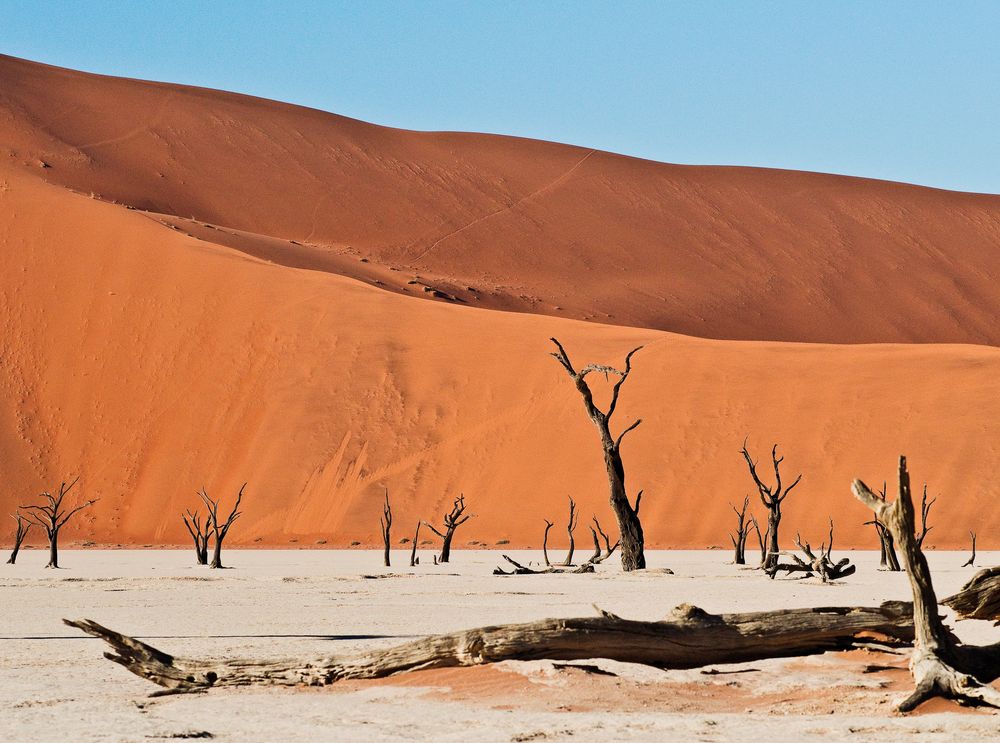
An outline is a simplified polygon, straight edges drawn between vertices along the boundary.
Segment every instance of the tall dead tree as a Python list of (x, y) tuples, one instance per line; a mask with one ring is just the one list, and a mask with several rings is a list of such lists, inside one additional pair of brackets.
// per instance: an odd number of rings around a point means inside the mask
[[(902, 571), (896, 554), (894, 538), (891, 531), (880, 520), (876, 513), (872, 521), (865, 522), (865, 526), (871, 524), (875, 529), (879, 538), (880, 544), (880, 567), (892, 572)], [(885, 482), (881, 491), (875, 495), (885, 501), (887, 489)]]
[(917, 548), (922, 549), (923, 544), (926, 537), (929, 532), (933, 527), (928, 527), (927, 522), (927, 518), (930, 510), (937, 498), (932, 499), (928, 503), (927, 496), (927, 485), (924, 484), (922, 493), (920, 517), (921, 517), (921, 531), (916, 537)]
[(902, 712), (910, 711), (931, 698), (939, 696), (972, 705), (982, 705), (1000, 708), (1000, 691), (988, 685), (1000, 672), (996, 646), (979, 647), (962, 645), (944, 624), (940, 615), (928, 565), (915, 533), (915, 514), (905, 456), (899, 458), (899, 496), (891, 504), (871, 491), (863, 482), (857, 479), (852, 482), (852, 491), (859, 500), (871, 509), (892, 532), (900, 548), (913, 595), (913, 618), (915, 633), (915, 643), (910, 665), (916, 688), (897, 708)]
[(186, 514), (182, 514), (182, 518), (187, 529), (193, 540), (194, 547), (196, 554), (196, 560), (198, 565), (208, 565), (208, 545), (210, 534), (210, 519), (207, 519), (203, 524), (197, 511), (193, 513), (187, 509)]
[(220, 522), (218, 514), (219, 501), (210, 498), (204, 488), (199, 493), (208, 510), (208, 522), (211, 526), (212, 534), (214, 538), (213, 555), (209, 568), (220, 569), (224, 567), (221, 558), (221, 551), (223, 542), (233, 524), (243, 513), (238, 511), (247, 482), (239, 490), (237, 498), (231, 512), (224, 522)]
[(415, 533), (412, 544), (410, 560), (410, 567), (414, 567), (419, 563), (419, 559), (416, 554), (418, 543), (421, 522), (418, 520)]
[[(582, 398), (586, 412), (598, 430), (609, 484), (610, 504), (618, 522), (620, 537), (623, 570), (628, 571), (645, 568), (644, 536), (639, 514), (641, 490), (632, 506), (627, 496), (624, 467), (620, 451), (624, 436), (641, 424), (641, 419), (637, 419), (623, 430), (617, 437), (613, 437), (610, 430), (610, 421), (616, 409), (621, 389), (631, 371), (631, 359), (642, 347), (637, 347), (626, 355), (624, 370), (598, 364), (590, 364), (577, 371), (571, 362), (564, 348), (556, 338), (550, 338), (559, 351), (550, 354), (560, 363), (572, 379)], [(591, 372), (619, 376), (612, 389), (611, 399), (607, 410), (603, 411), (596, 406), (592, 392), (586, 378)]]
[(777, 444), (772, 447), (772, 457), (775, 482), (773, 488), (766, 485), (757, 474), (756, 463), (748, 452), (745, 441), (741, 451), (745, 459), (752, 477), (758, 489), (761, 501), (768, 512), (767, 545), (767, 553), (764, 563), (765, 569), (770, 569), (777, 563), (779, 550), (778, 529), (781, 518), (781, 510), (782, 502), (801, 480), (802, 473), (789, 485), (783, 488), (780, 470), (780, 465), (784, 458), (776, 456)]
[(450, 551), (455, 530), (469, 519), (471, 515), (463, 515), (466, 508), (463, 493), (454, 500), (452, 511), (444, 516), (444, 529), (443, 533), (427, 522), (423, 523), (443, 540), (441, 552), (438, 558), (438, 563), (448, 563), (450, 558)]
[(384, 547), (384, 567), (390, 567), (390, 531), (392, 523), (392, 512), (386, 488), (382, 515), (380, 518), (380, 524)]
[(553, 527), (554, 523), (546, 519), (543, 519), (546, 526), (543, 535), (543, 558), (546, 566), (551, 566), (547, 551), (547, 541), (549, 530)]
[(66, 496), (78, 482), (79, 477), (68, 484), (64, 482), (60, 484), (58, 495), (54, 496), (47, 492), (42, 493), (39, 497), (46, 499), (45, 505), (37, 505), (19, 506), (25, 511), (25, 515), (44, 530), (49, 541), (49, 561), (45, 568), (58, 568), (58, 537), (60, 531), (70, 518), (85, 508), (95, 503), (97, 499), (90, 500), (68, 511), (64, 510), (63, 502)]
[(7, 561), (7, 564), (15, 564), (20, 549), (23, 542), (31, 528), (32, 522), (25, 518), (19, 511), (10, 515), (16, 521), (16, 531), (12, 551)]
[(963, 563), (962, 567), (966, 567), (973, 566), (976, 558), (976, 543), (977, 537), (976, 532), (970, 530), (969, 534), (971, 539), (971, 554), (968, 560), (964, 563)]
[(571, 566), (575, 550), (575, 543), (574, 534), (578, 521), (578, 515), (576, 511), (576, 505), (574, 500), (570, 496), (569, 501), (569, 517), (567, 525), (567, 531), (569, 539), (569, 544), (567, 556), (561, 564), (563, 566)]
[(746, 495), (741, 509), (737, 511), (736, 507), (730, 504), (737, 517), (737, 525), (736, 532), (729, 534), (734, 547), (734, 563), (738, 565), (745, 565), (745, 548), (747, 539), (751, 525), (747, 518), (747, 512), (749, 504), (749, 496)]

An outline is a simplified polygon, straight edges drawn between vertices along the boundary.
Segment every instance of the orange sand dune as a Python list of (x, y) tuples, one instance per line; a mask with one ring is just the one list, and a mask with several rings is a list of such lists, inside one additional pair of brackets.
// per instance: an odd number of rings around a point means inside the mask
[(665, 330), (709, 338), (829, 342), (944, 342), (1000, 345), (1000, 197), (947, 192), (879, 181), (775, 170), (667, 165), (557, 144), (488, 135), (411, 132), (380, 127), (318, 111), (216, 91), (101, 77), (0, 56), (0, 161), (60, 185), (149, 211), (231, 229), (247, 239), (235, 247), (283, 264), (357, 276), (385, 288), (464, 304)]
[(940, 495), (929, 545), (962, 546), (967, 528), (977, 528), (984, 549), (1000, 524), (994, 505), (1000, 419), (1000, 349), (967, 345), (826, 345), (700, 340), (658, 331), (420, 301), (329, 272), (293, 268), (225, 246), (163, 224), (160, 217), (70, 192), (13, 163), (0, 166), (0, 338), (0, 451), (5, 473), (0, 509), (7, 510), (63, 477), (81, 474), (80, 493), (102, 500), (67, 531), (67, 538), (129, 543), (182, 543), (187, 539), (178, 515), (201, 485), (227, 498), (247, 479), (246, 514), (231, 533), (233, 543), (376, 542), (381, 489), (387, 486), (396, 508), (397, 537), (408, 536), (417, 519), (440, 515), (454, 494), (464, 492), (476, 517), (463, 527), (458, 540), (538, 544), (543, 516), (563, 520), (567, 494), (610, 524), (597, 438), (569, 381), (548, 354), (548, 336), (558, 335), (577, 361), (618, 362), (628, 348), (645, 343), (623, 395), (619, 424), (644, 418), (625, 446), (631, 489), (644, 488), (643, 512), (650, 543), (668, 548), (724, 545), (730, 505), (751, 490), (738, 450), (745, 435), (763, 457), (771, 441), (783, 443), (788, 474), (804, 471), (804, 481), (786, 503), (787, 538), (798, 529), (814, 543), (825, 537), (828, 516), (838, 519), (838, 545), (875, 546), (864, 512), (847, 491), (854, 475), (876, 483), (892, 475), (898, 453), (908, 453), (914, 477)]

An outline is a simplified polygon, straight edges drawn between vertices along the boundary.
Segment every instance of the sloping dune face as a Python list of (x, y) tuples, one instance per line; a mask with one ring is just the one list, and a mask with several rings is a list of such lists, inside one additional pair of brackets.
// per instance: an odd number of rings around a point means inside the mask
[(341, 273), (335, 256), (369, 259), (369, 268), (398, 269), (381, 284), (401, 292), (414, 275), (460, 303), (669, 331), (707, 338), (845, 343), (908, 342), (1000, 344), (1000, 198), (843, 177), (757, 169), (672, 166), (574, 147), (498, 136), (392, 130), (309, 109), (214, 91), (94, 76), (0, 56), (0, 154), (15, 167), (32, 167), (48, 181), (147, 210), (196, 220), (285, 241), (260, 255), (274, 261)]
[[(1000, 523), (994, 503), (1000, 406), (1000, 351), (988, 345), (833, 345), (709, 340), (665, 332), (635, 315), (653, 306), (625, 288), (638, 282), (679, 281), (702, 296), (672, 294), (679, 311), (704, 313), (697, 301), (721, 303), (712, 321), (769, 330), (772, 317), (804, 331), (814, 307), (826, 308), (816, 333), (912, 333), (911, 340), (947, 340), (960, 331), (986, 333), (991, 295), (970, 293), (992, 274), (985, 254), (996, 228), (995, 199), (847, 179), (731, 169), (679, 169), (550, 144), (469, 135), (424, 135), (387, 130), (312, 111), (225, 94), (88, 76), (3, 58), (0, 65), (4, 157), (0, 162), (0, 450), (5, 479), (0, 508), (7, 511), (64, 478), (80, 475), (80, 493), (101, 500), (67, 529), (67, 537), (109, 543), (184, 543), (180, 514), (201, 486), (228, 502), (246, 480), (245, 514), (229, 539), (244, 544), (376, 543), (383, 487), (394, 502), (398, 540), (420, 520), (438, 518), (461, 491), (475, 514), (458, 539), (539, 546), (543, 519), (563, 520), (568, 494), (607, 526), (612, 522), (596, 435), (569, 380), (547, 351), (557, 335), (576, 362), (619, 363), (629, 349), (643, 344), (619, 407), (619, 428), (641, 417), (624, 448), (631, 493), (644, 488), (642, 511), (649, 543), (662, 547), (724, 546), (734, 504), (754, 492), (738, 451), (745, 437), (767, 468), (770, 444), (781, 443), (786, 477), (805, 473), (786, 505), (785, 528), (817, 544), (835, 517), (838, 546), (875, 546), (865, 511), (848, 493), (851, 478), (891, 482), (898, 454), (907, 453), (914, 478), (938, 496), (930, 542), (941, 547), (964, 545), (967, 528), (990, 534)], [(866, 209), (883, 220), (858, 232), (893, 236), (880, 247), (848, 235), (826, 253), (764, 239), (723, 242), (722, 222), (748, 231), (742, 213), (823, 242), (807, 216)], [(584, 318), (606, 299), (614, 325), (531, 312), (530, 287), (567, 292)], [(431, 226), (487, 207), (505, 193), (520, 205), (461, 232), (435, 246), (417, 243)], [(439, 284), (479, 284), (463, 300), (425, 301), (431, 294), (406, 283), (408, 266), (432, 266)], [(726, 304), (722, 278), (746, 292), (776, 293), (783, 304), (740, 314)], [(715, 243), (704, 235), (657, 248), (652, 235), (671, 220), (694, 232), (716, 222)], [(968, 237), (960, 252), (948, 242), (913, 237), (918, 226)], [(741, 269), (773, 259), (774, 276), (749, 278)], [(769, 212), (760, 188), (801, 211)], [(872, 260), (880, 265), (859, 288), (850, 284)], [(823, 263), (836, 279), (826, 283), (808, 272)], [(725, 192), (733, 209), (705, 205)], [(658, 197), (667, 181), (677, 184), (671, 201)], [(795, 297), (815, 296), (816, 305), (796, 306)]]

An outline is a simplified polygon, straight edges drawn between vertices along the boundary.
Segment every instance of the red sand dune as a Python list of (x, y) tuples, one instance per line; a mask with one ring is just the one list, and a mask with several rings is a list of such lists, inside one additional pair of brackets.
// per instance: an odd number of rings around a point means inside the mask
[[(939, 497), (930, 545), (964, 546), (968, 527), (978, 529), (985, 549), (1000, 520), (993, 505), (1000, 409), (1000, 362), (994, 318), (1000, 305), (1000, 199), (843, 177), (753, 169), (676, 167), (548, 143), (493, 136), (402, 132), (287, 105), (213, 91), (92, 76), (0, 56), (0, 317), (0, 455), (6, 477), (0, 508), (9, 509), (66, 476), (81, 474), (81, 493), (102, 499), (66, 536), (112, 543), (184, 543), (181, 509), (195, 505), (196, 487), (228, 498), (247, 479), (246, 515), (231, 534), (233, 543), (375, 543), (382, 486), (395, 501), (397, 537), (410, 536), (417, 518), (436, 518), (462, 490), (475, 514), (458, 539), (538, 545), (543, 517), (563, 520), (567, 494), (611, 523), (596, 436), (566, 375), (548, 355), (548, 336), (557, 335), (576, 360), (618, 363), (629, 348), (644, 343), (620, 403), (620, 426), (644, 418), (624, 448), (631, 489), (644, 488), (643, 511), (649, 542), (663, 547), (725, 546), (733, 503), (752, 490), (738, 450), (745, 436), (765, 461), (772, 441), (782, 443), (787, 474), (806, 473), (786, 505), (787, 534), (822, 541), (830, 515), (838, 520), (838, 545), (875, 546), (864, 509), (848, 494), (851, 477), (891, 481), (898, 453), (907, 453), (913, 475)], [(458, 299), (434, 301), (414, 277)]]

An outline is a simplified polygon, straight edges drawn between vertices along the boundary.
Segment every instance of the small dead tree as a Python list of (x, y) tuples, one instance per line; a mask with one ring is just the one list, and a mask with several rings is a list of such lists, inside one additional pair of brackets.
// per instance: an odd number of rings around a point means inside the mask
[(386, 488), (382, 515), (380, 518), (380, 524), (384, 547), (384, 567), (390, 567), (390, 531), (392, 523), (392, 512)]
[(569, 517), (567, 525), (567, 530), (569, 541), (568, 553), (561, 565), (565, 567), (571, 566), (575, 550), (575, 543), (574, 534), (578, 521), (578, 516), (576, 509), (575, 501), (570, 496), (569, 501)]
[[(979, 705), (1000, 708), (1000, 691), (988, 685), (998, 677), (997, 646), (978, 647), (961, 644), (942, 621), (927, 561), (920, 548), (915, 531), (915, 515), (905, 455), (899, 459), (899, 495), (891, 505), (874, 493), (860, 480), (853, 480), (852, 491), (856, 498), (871, 509), (892, 532), (901, 551), (912, 591), (915, 640), (910, 666), (915, 683), (915, 691), (897, 706), (900, 712), (909, 712), (931, 698), (939, 696), (974, 706)], [(951, 597), (945, 601), (953, 605), (956, 597)]]
[(451, 546), (455, 530), (469, 519), (471, 515), (463, 515), (466, 508), (463, 493), (454, 500), (452, 511), (444, 516), (444, 534), (428, 522), (423, 523), (443, 540), (441, 552), (437, 560), (438, 563), (449, 563)]
[(209, 568), (220, 569), (224, 567), (221, 558), (221, 551), (223, 542), (233, 524), (243, 513), (238, 511), (247, 482), (239, 490), (237, 498), (231, 512), (224, 522), (220, 522), (218, 514), (219, 501), (210, 498), (203, 487), (199, 494), (208, 509), (208, 518), (207, 523), (211, 525), (211, 529), (214, 539), (213, 556)]
[(771, 487), (767, 486), (758, 475), (756, 468), (757, 464), (752, 458), (747, 449), (745, 440), (741, 452), (746, 461), (751, 475), (758, 489), (761, 501), (768, 512), (767, 549), (767, 555), (764, 564), (764, 568), (771, 568), (777, 563), (779, 550), (778, 529), (781, 518), (781, 510), (782, 502), (801, 480), (802, 473), (789, 485), (783, 489), (780, 470), (780, 465), (784, 458), (776, 456), (777, 444), (773, 445), (772, 452), (773, 467), (775, 478), (775, 485)]
[[(594, 564), (598, 564), (609, 558), (614, 551), (620, 546), (620, 540), (611, 545), (608, 535), (604, 532), (596, 516), (592, 518), (594, 525), (591, 529), (595, 546), (595, 552), (588, 562)], [(603, 540), (605, 545), (602, 552), (598, 540), (598, 533)]]
[(976, 541), (977, 537), (976, 532), (970, 530), (969, 532), (971, 540), (971, 554), (968, 560), (964, 563), (963, 563), (962, 567), (966, 567), (973, 566), (976, 558)]
[[(628, 571), (645, 568), (644, 545), (644, 536), (639, 514), (641, 490), (632, 505), (628, 499), (625, 482), (625, 472), (621, 454), (621, 445), (625, 435), (640, 425), (642, 419), (637, 419), (623, 430), (617, 437), (613, 437), (610, 430), (610, 421), (617, 407), (620, 391), (631, 371), (631, 359), (642, 347), (637, 347), (626, 355), (624, 370), (598, 364), (590, 364), (577, 371), (570, 360), (564, 348), (556, 338), (550, 338), (559, 351), (550, 354), (560, 363), (572, 379), (583, 400), (586, 412), (598, 430), (609, 484), (610, 504), (618, 522), (621, 539), (622, 569)], [(594, 402), (593, 395), (586, 378), (591, 372), (619, 376), (612, 389), (610, 404), (605, 412), (599, 409)]]
[(928, 527), (927, 522), (927, 518), (930, 510), (937, 498), (935, 497), (928, 502), (927, 497), (927, 485), (924, 483), (922, 495), (920, 517), (921, 515), (921, 530), (920, 534), (916, 536), (916, 542), (918, 549), (922, 549), (923, 544), (926, 537), (929, 532), (933, 527)]
[(198, 565), (208, 565), (208, 544), (210, 533), (210, 520), (207, 518), (203, 525), (197, 510), (193, 513), (187, 509), (186, 514), (182, 514), (183, 521), (193, 540), (194, 547), (196, 554), (196, 560)]
[(551, 566), (547, 551), (547, 541), (549, 530), (553, 527), (554, 523), (546, 519), (543, 519), (545, 524), (546, 524), (543, 536), (543, 557), (546, 566)]
[(18, 511), (10, 516), (16, 521), (16, 529), (13, 548), (11, 553), (6, 564), (15, 564), (20, 549), (23, 542), (31, 528), (32, 522), (26, 518)]
[(418, 519), (416, 527), (415, 535), (413, 539), (410, 560), (410, 567), (414, 567), (419, 564), (419, 559), (416, 554), (418, 543), (419, 534), (421, 523)]
[(25, 511), (25, 515), (44, 530), (49, 541), (49, 561), (45, 568), (58, 568), (58, 540), (59, 532), (72, 516), (95, 503), (98, 499), (92, 499), (68, 511), (64, 510), (63, 503), (66, 496), (78, 482), (78, 477), (68, 484), (64, 482), (60, 485), (58, 495), (54, 496), (47, 492), (42, 493), (39, 497), (46, 499), (45, 505), (37, 505), (19, 506)]
[(768, 556), (766, 545), (767, 539), (767, 532), (762, 534), (757, 520), (755, 516), (751, 514), (750, 518), (752, 526), (756, 534), (760, 552), (760, 558), (759, 569), (764, 569)]
[(738, 565), (745, 565), (745, 549), (747, 539), (751, 525), (747, 518), (747, 512), (749, 504), (749, 496), (745, 496), (741, 509), (736, 509), (736, 507), (730, 504), (737, 517), (737, 526), (735, 534), (729, 534), (734, 547), (734, 563)]

